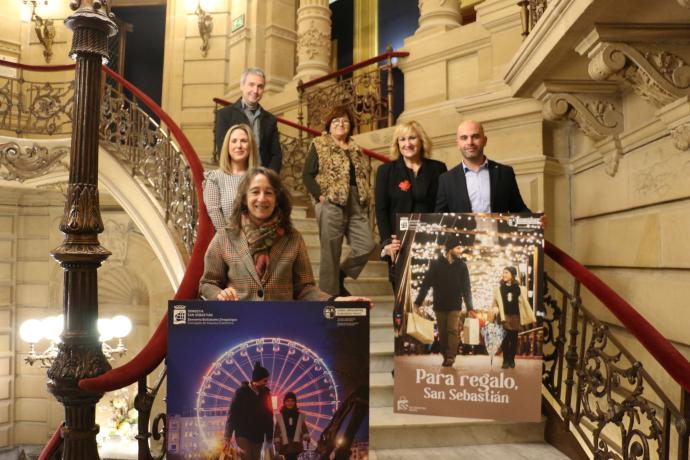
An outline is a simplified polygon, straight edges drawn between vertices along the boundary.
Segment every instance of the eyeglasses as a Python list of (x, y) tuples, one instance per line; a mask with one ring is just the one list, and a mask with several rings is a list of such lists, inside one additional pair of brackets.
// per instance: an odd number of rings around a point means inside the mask
[(350, 123), (349, 119), (347, 118), (336, 118), (331, 121), (331, 124), (344, 126), (345, 125), (349, 125)]

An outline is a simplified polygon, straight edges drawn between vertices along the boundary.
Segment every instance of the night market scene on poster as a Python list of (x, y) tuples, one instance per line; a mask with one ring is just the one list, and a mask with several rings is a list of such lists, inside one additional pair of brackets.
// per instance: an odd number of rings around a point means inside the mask
[(396, 285), (394, 315), (395, 357), (394, 412), (516, 421), (540, 421), (543, 336), (541, 303), (544, 240), (540, 214), (398, 214), (397, 234), (402, 244), (396, 263)]
[(329, 459), (356, 460), (368, 458), (369, 326), (368, 305), (357, 302), (260, 302), (170, 301), (168, 314), (167, 459), (235, 459), (243, 448), (261, 449), (261, 458), (282, 459)]

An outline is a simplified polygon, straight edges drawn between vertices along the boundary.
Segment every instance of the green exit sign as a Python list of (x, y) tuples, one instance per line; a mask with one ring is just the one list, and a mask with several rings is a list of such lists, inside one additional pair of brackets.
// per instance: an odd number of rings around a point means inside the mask
[(238, 17), (233, 19), (232, 23), (232, 27), (231, 31), (233, 32), (243, 27), (245, 22), (245, 15), (243, 14)]

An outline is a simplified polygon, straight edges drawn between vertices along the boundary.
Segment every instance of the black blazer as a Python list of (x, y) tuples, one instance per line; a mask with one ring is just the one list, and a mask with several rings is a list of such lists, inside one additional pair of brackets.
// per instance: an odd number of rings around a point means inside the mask
[[(396, 160), (382, 165), (377, 169), (375, 191), (375, 204), (377, 221), (382, 246), (389, 243), (391, 235), (395, 233), (396, 213), (411, 213), (413, 209), (412, 189), (405, 191), (400, 188), (400, 183), (411, 178), (402, 157)], [(446, 165), (439, 161), (425, 158), (418, 172), (417, 183), (421, 188), (426, 197), (424, 212), (433, 212), (436, 200), (439, 176), (448, 170)]]
[[(489, 160), (488, 165), (490, 177), (490, 196), (491, 212), (496, 213), (527, 213), (531, 212), (522, 199), (512, 167)], [(435, 208), (435, 212), (447, 212), (468, 213), (472, 212), (462, 161), (458, 166), (443, 174), (439, 179), (439, 185)]]
[[(282, 154), (276, 117), (262, 107), (259, 117), (260, 135), (260, 141), (258, 146), (260, 161), (261, 165), (279, 172), (282, 164)], [(225, 136), (228, 129), (234, 125), (243, 123), (251, 126), (247, 117), (243, 111), (240, 97), (235, 104), (229, 105), (221, 109), (217, 112), (215, 137), (216, 151), (220, 151)]]

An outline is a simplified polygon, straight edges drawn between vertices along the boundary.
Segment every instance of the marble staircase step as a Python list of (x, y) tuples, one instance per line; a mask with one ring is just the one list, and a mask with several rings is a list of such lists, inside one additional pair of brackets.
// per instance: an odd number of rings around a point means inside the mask
[(385, 449), (414, 449), (509, 443), (542, 443), (544, 439), (544, 420), (534, 423), (497, 421), (493, 420), (401, 414), (395, 414), (390, 407), (370, 407), (370, 445), (374, 450)]
[(381, 372), (390, 372), (393, 368), (393, 344), (385, 342), (370, 342), (370, 373)]
[(296, 219), (307, 219), (307, 207), (303, 205), (295, 205), (293, 202), (291, 217), (293, 221)]
[[(380, 278), (381, 277), (387, 277), (387, 272), (388, 268), (386, 263), (382, 261), (369, 261), (361, 273), (359, 277), (361, 279), (372, 277)], [(319, 273), (320, 264), (320, 260), (313, 260), (310, 258), (312, 265), (313, 270), (315, 274)]]
[(370, 342), (379, 342), (392, 343), (394, 339), (393, 333), (392, 320), (391, 315), (387, 316), (372, 316), (370, 319)]
[(292, 220), (294, 227), (298, 229), (301, 232), (318, 232), (318, 227), (315, 219), (306, 217), (299, 217), (293, 216)]
[(387, 277), (360, 277), (358, 280), (347, 279), (345, 281), (345, 286), (352, 295), (371, 296), (392, 295), (392, 289)]
[(370, 372), (370, 392), (369, 401), (370, 407), (392, 407), (393, 395), (393, 376), (390, 370), (389, 371), (379, 372)]
[(378, 449), (369, 451), (369, 460), (446, 460), (450, 459), (457, 460), (495, 460), (499, 459), (514, 460), (565, 460), (569, 458), (554, 447), (544, 442), (540, 443), (516, 443), (471, 445), (455, 447), (433, 447), (421, 449)]

